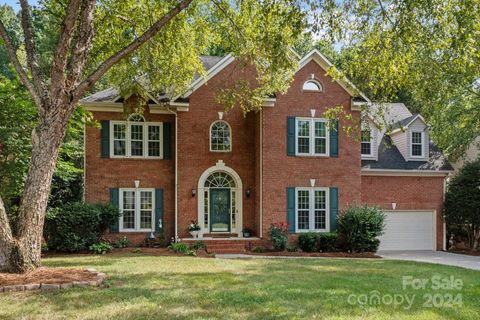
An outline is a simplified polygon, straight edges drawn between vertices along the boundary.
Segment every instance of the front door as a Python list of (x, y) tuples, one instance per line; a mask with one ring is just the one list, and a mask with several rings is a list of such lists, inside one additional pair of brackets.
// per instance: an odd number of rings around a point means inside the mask
[(211, 188), (210, 191), (210, 231), (213, 232), (230, 232), (230, 207), (231, 209), (230, 188)]

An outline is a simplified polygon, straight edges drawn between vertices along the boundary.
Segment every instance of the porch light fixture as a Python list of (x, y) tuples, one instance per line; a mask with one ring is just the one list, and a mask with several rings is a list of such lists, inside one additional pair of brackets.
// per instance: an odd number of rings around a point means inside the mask
[(392, 203), (392, 209), (395, 210), (397, 205), (397, 203)]
[(193, 187), (191, 191), (192, 197), (195, 197), (196, 193), (197, 190), (194, 188)]
[(135, 188), (139, 188), (140, 182), (139, 180), (135, 180), (134, 182), (135, 186)]
[(251, 193), (251, 189), (249, 188), (247, 188), (246, 193), (246, 197), (249, 198), (250, 198)]

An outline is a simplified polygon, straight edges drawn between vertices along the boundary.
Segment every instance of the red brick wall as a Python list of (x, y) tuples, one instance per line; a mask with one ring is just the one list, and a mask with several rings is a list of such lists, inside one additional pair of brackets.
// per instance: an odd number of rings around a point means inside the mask
[[(325, 71), (315, 62), (310, 62), (298, 72), (286, 95), (278, 96), (275, 108), (265, 108), (263, 112), (263, 178), (264, 236), (267, 236), (268, 229), (271, 223), (278, 222), (286, 220), (286, 187), (310, 187), (310, 179), (316, 179), (316, 187), (339, 187), (339, 203), (340, 209), (346, 205), (360, 202), (361, 183), (360, 174), (360, 156), (359, 143), (347, 135), (341, 128), (344, 123), (340, 119), (339, 142), (339, 158), (323, 157), (299, 157), (287, 156), (286, 140), (287, 136), (287, 116), (310, 117), (310, 109), (316, 109), (316, 117), (323, 117), (323, 113), (327, 108), (342, 105), (346, 111), (352, 114), (354, 119), (359, 119), (360, 113), (350, 111), (350, 96), (343, 88), (324, 75)], [(303, 83), (310, 78), (312, 72), (323, 87), (323, 93), (302, 92)]]
[[(174, 160), (175, 152), (173, 147), (174, 131), (174, 118), (172, 115), (160, 114), (150, 114), (147, 108), (144, 114), (146, 121), (155, 122), (172, 122), (172, 160), (144, 159), (117, 159), (101, 158), (100, 138), (100, 128), (86, 127), (86, 137), (85, 154), (86, 158), (85, 177), (85, 198), (87, 202), (94, 203), (105, 203), (110, 201), (109, 196), (109, 188), (129, 188), (134, 187), (134, 181), (139, 179), (141, 188), (160, 188), (164, 189), (164, 225), (166, 229), (168, 238), (172, 236), (174, 231)], [(95, 120), (125, 120), (123, 113), (101, 112), (93, 112)], [(131, 233), (125, 234), (135, 243), (144, 239), (145, 233), (143, 232), (133, 237)], [(116, 235), (124, 235), (121, 233)]]
[[(217, 102), (215, 97), (218, 89), (224, 87), (227, 82), (233, 78), (244, 76), (251, 79), (253, 74), (245, 74), (233, 63), (216, 76), (209, 80), (208, 84), (201, 87), (190, 96), (189, 112), (179, 113), (179, 130), (178, 134), (179, 154), (178, 164), (179, 184), (179, 237), (188, 236), (187, 226), (193, 219), (197, 220), (198, 214), (198, 197), (204, 195), (198, 194), (193, 198), (191, 194), (192, 188), (197, 189), (199, 178), (205, 170), (213, 166), (220, 160), (238, 173), (242, 181), (243, 187), (242, 195), (243, 199), (243, 225), (255, 229), (255, 138), (255, 113), (249, 113), (245, 118), (239, 107), (225, 112), (225, 107)], [(210, 140), (209, 133), (210, 127), (213, 122), (219, 119), (218, 112), (224, 112), (223, 120), (230, 124), (232, 132), (232, 152), (210, 152), (209, 144)], [(251, 196), (247, 198), (245, 193), (248, 187), (252, 190)]]
[(371, 205), (376, 205), (388, 210), (392, 210), (392, 203), (397, 203), (396, 210), (414, 210), (421, 209), (436, 210), (437, 218), (437, 223), (436, 227), (437, 233), (437, 250), (443, 250), (443, 220), (442, 216), (443, 202), (443, 177), (412, 177), (372, 176), (362, 176), (362, 202)]

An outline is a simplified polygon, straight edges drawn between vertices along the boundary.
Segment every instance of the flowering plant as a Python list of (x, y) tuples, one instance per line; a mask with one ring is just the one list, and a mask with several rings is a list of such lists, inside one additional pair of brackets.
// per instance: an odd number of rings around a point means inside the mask
[(192, 220), (188, 227), (188, 231), (197, 231), (201, 230), (201, 228), (199, 224), (196, 222), (198, 221)]

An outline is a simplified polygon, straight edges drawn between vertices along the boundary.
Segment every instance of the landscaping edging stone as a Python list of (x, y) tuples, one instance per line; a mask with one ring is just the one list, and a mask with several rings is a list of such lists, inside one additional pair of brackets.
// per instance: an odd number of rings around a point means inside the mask
[(96, 281), (75, 281), (63, 283), (47, 283), (27, 284), (0, 286), (0, 293), (5, 292), (16, 292), (20, 291), (41, 290), (52, 290), (65, 289), (79, 287), (85, 287), (94, 286), (94, 287), (102, 285), (106, 277), (106, 273), (99, 272), (94, 269), (86, 269), (86, 271), (95, 275), (96, 277)]

